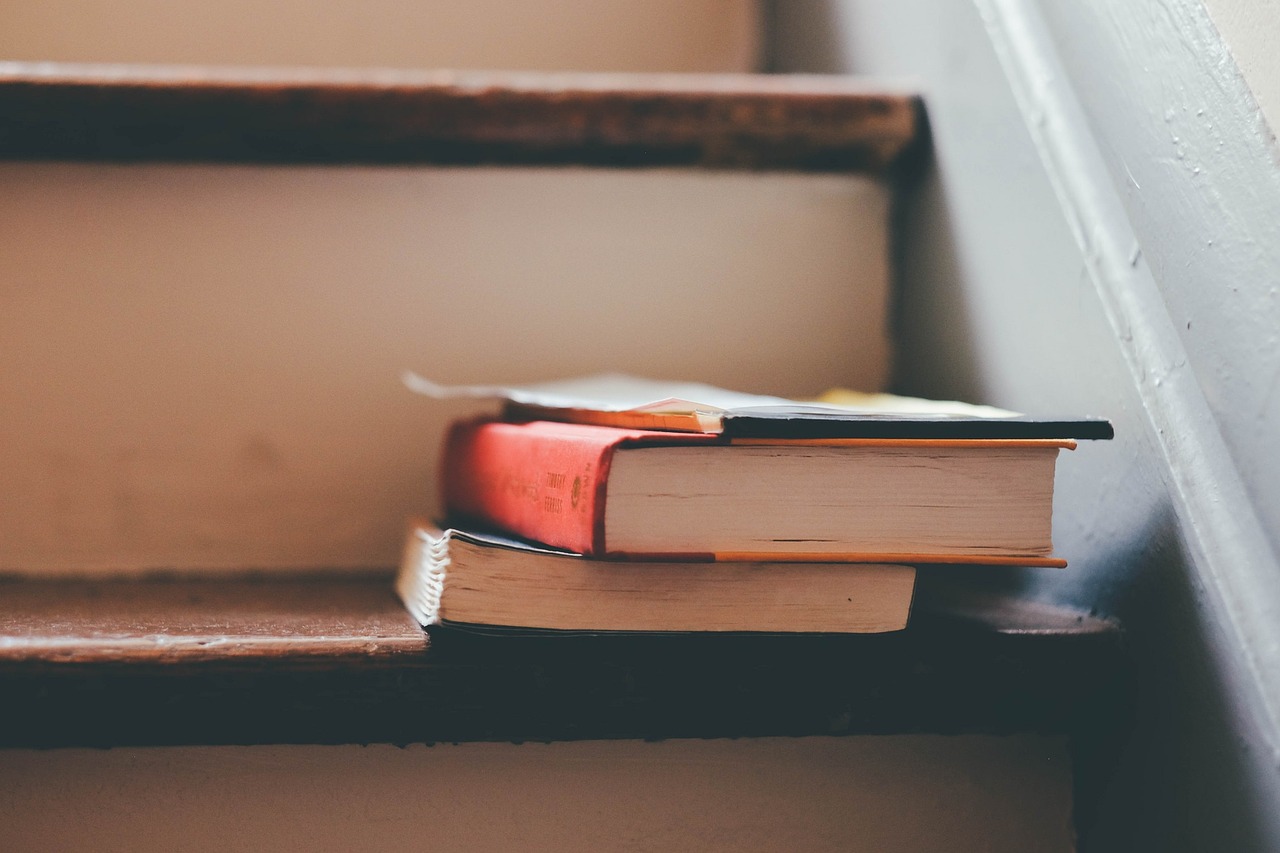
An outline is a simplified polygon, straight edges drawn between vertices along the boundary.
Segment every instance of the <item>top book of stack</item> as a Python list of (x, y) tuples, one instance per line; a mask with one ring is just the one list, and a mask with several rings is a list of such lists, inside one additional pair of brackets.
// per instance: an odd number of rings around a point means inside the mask
[(515, 422), (540, 420), (635, 429), (716, 434), (728, 439), (1025, 440), (1106, 440), (1115, 435), (1109, 420), (1093, 417), (1032, 417), (994, 407), (883, 394), (864, 394), (844, 391), (830, 392), (820, 401), (808, 402), (731, 391), (699, 383), (655, 381), (616, 373), (520, 386), (444, 386), (410, 373), (403, 378), (410, 389), (434, 398), (466, 398), (503, 401), (503, 419)]
[(1050, 533), (1054, 464), (1059, 449), (1074, 449), (1076, 438), (1110, 438), (1110, 424), (1096, 419), (1037, 420), (990, 408), (898, 398), (860, 397), (858, 407), (830, 403), (804, 404), (688, 384), (674, 385), (617, 376), (530, 387), (450, 389), (414, 379), (416, 389), (437, 396), (497, 397), (505, 401), (503, 420), (483, 419), (455, 423), (447, 440), (443, 471), (444, 501), (450, 517), (603, 559), (683, 559), (793, 561), (997, 563), (1031, 565), (1066, 565), (1053, 555)]

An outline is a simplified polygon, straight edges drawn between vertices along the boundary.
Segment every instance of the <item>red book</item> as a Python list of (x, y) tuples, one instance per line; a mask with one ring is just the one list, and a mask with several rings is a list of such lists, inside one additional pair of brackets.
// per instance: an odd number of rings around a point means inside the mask
[(456, 423), (447, 438), (442, 465), (445, 509), (450, 521), (495, 530), (588, 556), (633, 559), (914, 563), (955, 562), (1062, 566), (1052, 555), (1050, 535), (1054, 464), (1059, 450), (1075, 443), (1055, 440), (733, 440), (709, 434), (662, 432), (545, 421), (513, 423), (482, 420)]
[(444, 504), (449, 517), (474, 522), (577, 553), (605, 555), (605, 513), (606, 487), (614, 451), (625, 445), (675, 445), (717, 443), (716, 435), (680, 434), (542, 421), (518, 424), (480, 420), (454, 423), (446, 442), (443, 462)]

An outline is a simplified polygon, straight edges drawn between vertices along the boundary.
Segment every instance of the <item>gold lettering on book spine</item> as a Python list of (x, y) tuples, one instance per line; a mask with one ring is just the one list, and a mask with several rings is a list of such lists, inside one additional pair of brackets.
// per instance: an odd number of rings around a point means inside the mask
[(531, 477), (523, 477), (515, 470), (507, 469), (488, 482), (499, 492), (518, 502), (531, 503), (547, 514), (563, 514), (566, 510), (566, 502), (572, 510), (586, 509), (588, 496), (586, 491), (590, 486), (591, 465), (588, 465), (582, 474), (572, 476), (563, 472), (545, 471)]
[(533, 503), (537, 503), (539, 499), (539, 490), (537, 481), (523, 479), (514, 471), (508, 469), (503, 471), (499, 483), (498, 490), (518, 500)]

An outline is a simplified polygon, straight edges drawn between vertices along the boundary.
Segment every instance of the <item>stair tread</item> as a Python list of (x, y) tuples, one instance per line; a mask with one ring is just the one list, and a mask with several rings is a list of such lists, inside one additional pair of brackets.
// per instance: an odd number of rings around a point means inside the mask
[(1096, 719), (1099, 707), (1119, 702), (1123, 680), (1119, 628), (1107, 620), (988, 594), (969, 596), (956, 589), (924, 598), (907, 631), (881, 635), (820, 636), (790, 635), (488, 635), (452, 630), (420, 631), (393, 596), (388, 576), (327, 575), (129, 580), (6, 580), (0, 587), (0, 746), (103, 746), (156, 743), (318, 743), (693, 737), (967, 731), (1071, 731)]
[(0, 158), (45, 160), (480, 165), (671, 167), (877, 173), (889, 168), (921, 135), (920, 99), (908, 91), (855, 78), (809, 75), (563, 74), (377, 70), (220, 68), (0, 62)]

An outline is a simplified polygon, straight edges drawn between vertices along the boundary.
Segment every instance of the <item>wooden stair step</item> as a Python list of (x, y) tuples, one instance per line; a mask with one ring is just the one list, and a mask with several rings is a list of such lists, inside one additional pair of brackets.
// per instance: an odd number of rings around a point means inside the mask
[(819, 76), (574, 74), (238, 69), (0, 62), (0, 158), (41, 160), (480, 165), (572, 165), (606, 167), (685, 167), (875, 173), (887, 169), (921, 135), (920, 98), (849, 78)]
[(885, 635), (488, 635), (443, 629), (425, 633), (407, 617), (385, 576), (279, 576), (116, 580), (8, 580), (0, 586), (0, 746), (109, 746), (137, 744), (330, 743), (550, 740), (934, 732), (1090, 732), (1102, 720), (1114, 718), (1125, 693), (1121, 634), (1114, 623), (1059, 608), (924, 583), (909, 629)]

